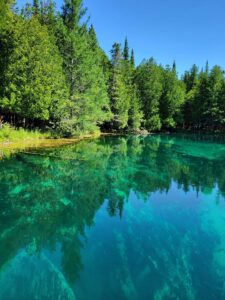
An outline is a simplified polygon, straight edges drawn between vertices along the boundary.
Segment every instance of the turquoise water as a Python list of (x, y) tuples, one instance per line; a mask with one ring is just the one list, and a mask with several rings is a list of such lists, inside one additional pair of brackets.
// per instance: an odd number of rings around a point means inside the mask
[(146, 137), (102, 137), (98, 139), (82, 141), (76, 145), (47, 150), (42, 150), (16, 154), (0, 161), (0, 300), (58, 299), (63, 300), (106, 300), (139, 299), (144, 300), (191, 299), (216, 300), (225, 299), (225, 141), (211, 137), (171, 135), (158, 135)]

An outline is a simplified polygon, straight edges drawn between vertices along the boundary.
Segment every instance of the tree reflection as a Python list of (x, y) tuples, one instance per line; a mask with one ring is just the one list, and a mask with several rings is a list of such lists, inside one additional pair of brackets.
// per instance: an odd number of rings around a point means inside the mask
[[(0, 269), (22, 249), (26, 249), (31, 254), (38, 254), (43, 248), (53, 250), (59, 245), (62, 254), (61, 265), (63, 272), (70, 283), (75, 282), (82, 268), (81, 250), (85, 236), (85, 228), (93, 226), (96, 214), (105, 201), (107, 202), (109, 216), (119, 215), (122, 219), (124, 206), (132, 190), (141, 199), (149, 199), (150, 194), (157, 191), (168, 192), (173, 182), (186, 192), (191, 188), (198, 192), (207, 192), (218, 186), (220, 193), (225, 196), (225, 174), (224, 170), (225, 156), (225, 144), (218, 144), (212, 148), (210, 142), (203, 145), (201, 141), (178, 137), (161, 136), (141, 137), (129, 136), (131, 137), (103, 137), (97, 140), (92, 140), (81, 142), (77, 145), (48, 150), (39, 151), (30, 155), (19, 153), (0, 162), (0, 233)], [(202, 154), (197, 151), (203, 147)]]

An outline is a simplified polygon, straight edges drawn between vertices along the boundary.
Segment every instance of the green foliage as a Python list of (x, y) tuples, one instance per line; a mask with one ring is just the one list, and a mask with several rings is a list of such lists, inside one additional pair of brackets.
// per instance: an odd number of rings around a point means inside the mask
[(215, 66), (209, 71), (208, 61), (205, 68), (206, 69), (198, 73), (198, 68), (194, 65), (190, 71), (185, 73), (183, 80), (186, 86), (186, 96), (185, 103), (183, 109), (183, 113), (185, 122), (185, 126), (191, 128), (204, 129), (208, 130), (217, 129), (222, 130), (224, 123), (225, 114), (224, 111), (224, 84), (225, 80), (224, 76), (224, 72), (219, 66)]
[(5, 73), (7, 69), (9, 61), (9, 57), (12, 51), (13, 39), (13, 30), (15, 22), (14, 20), (15, 20), (14, 16), (11, 10), (12, 5), (12, 1), (8, 1), (0, 0), (0, 99), (2, 99), (5, 86), (6, 86), (5, 79)]
[(135, 79), (139, 90), (141, 102), (145, 120), (144, 125), (147, 129), (155, 131), (160, 130), (162, 125), (161, 123), (160, 116), (159, 112), (160, 98), (162, 94), (163, 87), (162, 82), (162, 71), (161, 67), (157, 66), (157, 65), (153, 59), (148, 60), (143, 62), (137, 69)]
[(97, 42), (93, 26), (88, 33), (86, 26), (79, 23), (81, 18), (85, 13), (81, 1), (73, 1), (71, 2), (65, 2), (63, 9), (63, 23), (61, 27), (61, 31), (58, 42), (63, 59), (64, 68), (69, 88), (69, 104), (67, 107), (67, 117), (62, 119), (61, 128), (63, 129), (64, 125), (68, 123), (67, 130), (71, 127), (71, 135), (78, 131), (89, 132), (97, 129), (102, 123), (110, 118), (109, 101), (103, 68), (101, 64), (102, 60), (102, 54)]
[(115, 43), (111, 51), (112, 56), (111, 63), (112, 68), (110, 80), (109, 85), (109, 93), (110, 97), (111, 109), (114, 115), (113, 122), (112, 126), (116, 129), (123, 129), (127, 126), (128, 122), (129, 101), (128, 90), (126, 85), (123, 71), (124, 67), (122, 55), (121, 48), (120, 44)]
[(65, 103), (66, 96), (65, 81), (62, 69), (62, 61), (60, 57), (56, 46), (52, 44), (46, 27), (41, 26), (37, 18), (34, 17), (29, 20), (24, 20), (18, 17), (15, 23), (15, 28), (13, 32), (13, 39), (12, 50), (8, 59), (8, 64), (4, 74), (4, 78), (5, 86), (3, 92), (3, 96), (0, 102), (3, 112), (7, 112), (21, 116), (22, 118), (44, 120), (51, 120), (58, 119)]
[(132, 67), (134, 68), (135, 66), (135, 60), (134, 51), (132, 48), (130, 62)]
[[(111, 125), (111, 127), (117, 130), (123, 130), (136, 131), (140, 129), (142, 118), (142, 114), (140, 106), (140, 100), (138, 94), (138, 90), (136, 85), (134, 81), (134, 72), (135, 70), (129, 58), (130, 56), (128, 43), (128, 39), (126, 37), (123, 53), (121, 50), (121, 45), (117, 43), (114, 44), (111, 52), (112, 56), (111, 61), (111, 75), (109, 79), (109, 89), (110, 101), (111, 109), (114, 115)], [(134, 51), (133, 54), (134, 59)]]
[(162, 94), (160, 100), (160, 117), (162, 124), (163, 128), (174, 128), (176, 125), (176, 118), (179, 113), (180, 108), (184, 102), (185, 92), (184, 86), (182, 84), (177, 78), (176, 69), (175, 63), (174, 63), (172, 71), (168, 66), (163, 72), (163, 87)]
[(40, 9), (39, 0), (33, 0), (33, 14), (35, 15), (39, 15), (40, 13)]
[(128, 40), (126, 37), (125, 41), (123, 55), (123, 57), (125, 61), (129, 61), (129, 51)]
[(208, 81), (209, 87), (209, 97), (207, 103), (206, 109), (204, 112), (205, 117), (208, 124), (212, 124), (216, 126), (219, 125), (223, 125), (224, 123), (224, 112), (222, 108), (223, 103), (221, 100), (221, 94), (222, 88), (224, 84), (224, 74), (222, 70), (219, 66), (214, 66), (211, 71), (209, 77), (209, 83)]
[(31, 139), (31, 140), (35, 139), (39, 139), (48, 137), (48, 135), (42, 133), (37, 130), (31, 131), (24, 130), (23, 128), (16, 129), (16, 128), (10, 126), (9, 124), (5, 123), (2, 129), (0, 129), (0, 141), (8, 141), (12, 142), (19, 141), (27, 140)]
[(53, 0), (42, 1), (33, 0), (33, 4), (28, 4), (19, 12), (14, 10), (14, 0), (0, 1), (0, 115), (11, 122), (29, 127), (39, 126), (43, 128), (50, 127), (57, 133), (66, 136), (72, 136), (77, 134), (94, 132), (99, 130), (128, 131), (137, 131), (141, 128), (151, 131), (170, 130), (175, 128), (192, 129), (223, 130), (225, 121), (225, 83), (224, 72), (219, 66), (215, 66), (210, 71), (208, 61), (203, 71), (199, 72), (197, 66), (193, 65), (190, 71), (186, 71), (180, 80), (178, 76), (176, 62), (165, 68), (155, 62), (153, 58), (143, 61), (136, 69), (134, 51), (130, 49), (127, 37), (122, 50), (120, 43), (113, 44), (110, 59), (100, 47), (93, 25), (89, 26), (85, 8), (82, 0), (65, 0), (61, 12), (56, 12), (56, 6)]
[(138, 96), (137, 86), (133, 86), (131, 92), (131, 98), (129, 114), (129, 122), (128, 120), (129, 129), (132, 131), (137, 131), (140, 129), (143, 118), (143, 114), (141, 110), (140, 103), (140, 99)]

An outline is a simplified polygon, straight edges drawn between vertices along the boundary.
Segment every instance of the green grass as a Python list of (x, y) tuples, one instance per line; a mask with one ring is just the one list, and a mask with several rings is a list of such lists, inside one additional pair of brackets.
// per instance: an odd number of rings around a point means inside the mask
[(3, 128), (1, 129), (0, 130), (0, 142), (12, 142), (30, 140), (34, 140), (47, 138), (51, 137), (49, 133), (41, 133), (40, 131), (36, 130), (30, 131), (32, 130), (26, 130), (22, 128), (17, 129), (13, 127), (8, 124), (4, 124)]

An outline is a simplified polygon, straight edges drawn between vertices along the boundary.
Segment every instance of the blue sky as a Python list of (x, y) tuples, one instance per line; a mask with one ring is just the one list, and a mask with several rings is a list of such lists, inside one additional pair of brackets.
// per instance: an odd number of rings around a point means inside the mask
[[(173, 60), (176, 60), (179, 73), (182, 73), (185, 69), (189, 69), (193, 62), (202, 67), (208, 59), (210, 66), (217, 64), (225, 68), (225, 0), (84, 0), (84, 4), (88, 9), (88, 13), (96, 30), (100, 45), (108, 54), (113, 43), (117, 41), (123, 43), (126, 36), (128, 37), (130, 47), (134, 48), (137, 63), (140, 63), (143, 58), (150, 58), (152, 55), (158, 63), (167, 64), (172, 64)], [(62, 0), (57, 0), (57, 7), (60, 8), (62, 4)], [(18, 0), (19, 5), (26, 0)]]

